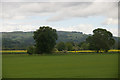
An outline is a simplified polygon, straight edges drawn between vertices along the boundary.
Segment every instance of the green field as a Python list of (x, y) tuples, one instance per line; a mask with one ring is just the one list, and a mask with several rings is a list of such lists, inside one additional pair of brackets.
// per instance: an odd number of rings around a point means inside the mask
[(17, 54), (4, 54), (3, 57), (3, 75), (2, 73), (3, 78), (117, 78), (118, 76), (118, 54), (114, 53), (115, 54), (104, 54), (100, 53), (98, 54), (87, 53), (83, 54), (76, 54), (58, 55), (45, 55), (39, 56), (35, 55), (29, 56), (31, 55)]

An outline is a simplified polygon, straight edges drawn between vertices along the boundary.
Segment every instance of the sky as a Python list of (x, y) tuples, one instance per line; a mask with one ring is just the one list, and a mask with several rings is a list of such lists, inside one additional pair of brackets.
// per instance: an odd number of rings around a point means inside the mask
[(118, 36), (118, 1), (120, 0), (105, 0), (107, 1), (101, 0), (85, 0), (84, 2), (81, 0), (58, 0), (2, 0), (0, 4), (0, 32), (4, 32), (21, 31), (25, 31), (23, 32), (30, 31), (34, 31), (40, 27), (45, 26), (49, 26), (59, 31), (75, 31), (82, 32), (86, 34), (92, 34), (92, 32), (94, 29), (101, 28), (106, 29), (111, 32), (112, 32), (114, 36)]

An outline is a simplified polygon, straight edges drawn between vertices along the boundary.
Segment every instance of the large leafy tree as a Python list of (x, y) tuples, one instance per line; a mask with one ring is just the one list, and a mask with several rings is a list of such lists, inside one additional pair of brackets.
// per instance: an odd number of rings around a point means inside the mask
[(56, 43), (57, 37), (58, 39), (57, 35), (56, 30), (51, 28), (52, 27), (46, 26), (42, 26), (44, 27), (40, 27), (39, 29), (34, 32), (34, 36), (33, 37), (35, 41), (36, 53), (38, 54), (47, 53), (51, 53), (51, 52), (53, 49)]
[(86, 37), (86, 40), (89, 44), (89, 48), (92, 50), (97, 50), (95, 51), (99, 52), (99, 50), (104, 50), (106, 52), (114, 45), (115, 41), (111, 32), (110, 32), (105, 29), (99, 28), (94, 30), (93, 31), (93, 35), (88, 37), (87, 39)]
[(118, 37), (117, 44), (117, 49), (120, 49), (120, 37)]

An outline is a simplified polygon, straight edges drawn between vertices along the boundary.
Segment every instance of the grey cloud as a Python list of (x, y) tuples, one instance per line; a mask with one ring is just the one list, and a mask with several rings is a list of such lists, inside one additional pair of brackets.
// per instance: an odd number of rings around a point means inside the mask
[[(4, 2), (2, 8), (3, 6), (3, 18), (13, 19), (20, 19), (24, 18), (23, 19), (28, 17), (29, 16), (52, 16), (46, 21), (58, 21), (71, 18), (76, 17), (81, 17), (98, 16), (105, 16), (109, 18), (117, 18), (118, 16), (117, 12), (118, 7), (117, 2), (58, 2), (60, 3), (56, 2), (41, 2), (35, 3), (27, 2), (29, 3), (24, 2), (20, 3), (16, 2), (11, 3), (7, 2)], [(19, 18), (18, 17), (19, 15)]]
[(118, 9), (117, 11), (118, 7), (117, 9), (117, 3), (110, 3), (112, 2), (106, 3), (102, 3), (104, 2), (100, 3), (94, 2), (96, 3), (93, 3), (89, 5), (81, 5), (68, 8), (64, 8), (63, 10), (59, 12), (59, 15), (54, 16), (48, 19), (48, 21), (58, 21), (62, 19), (60, 18), (67, 19), (68, 18), (69, 20), (69, 17), (82, 17), (97, 16), (104, 16), (113, 18), (117, 18), (118, 16), (117, 17), (118, 14), (117, 13)]
[(94, 2), (92, 1), (99, 2), (118, 2), (120, 0), (1, 0), (1, 2)]
[(49, 13), (54, 13), (52, 14), (59, 13), (59, 11), (61, 11), (65, 8), (67, 8), (76, 6), (83, 5), (81, 4), (86, 5), (84, 4), (88, 5), (88, 3), (76, 3), (78, 2), (73, 3), (69, 2), (71, 3), (67, 3), (59, 2), (61, 3), (56, 3), (50, 2), (52, 3), (45, 3), (47, 2), (43, 3), (45, 2), (41, 3), (43, 2), (39, 3), (29, 3), (31, 2), (27, 3), (25, 3), (21, 2), (23, 3), (13, 2), (14, 3), (10, 2), (12, 3), (6, 2), (2, 4), (3, 6), (2, 5), (3, 9), (3, 13), (2, 11), (3, 15), (3, 18), (7, 18), (12, 19), (12, 17), (19, 16), (30, 16), (39, 15), (43, 14), (41, 15), (45, 14), (49, 15)]

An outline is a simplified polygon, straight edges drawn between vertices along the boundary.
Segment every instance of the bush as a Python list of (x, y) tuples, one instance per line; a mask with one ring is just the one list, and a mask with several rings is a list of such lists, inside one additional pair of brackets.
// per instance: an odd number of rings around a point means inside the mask
[(36, 52), (35, 46), (30, 46), (29, 48), (28, 46), (27, 53), (30, 55), (37, 53)]

